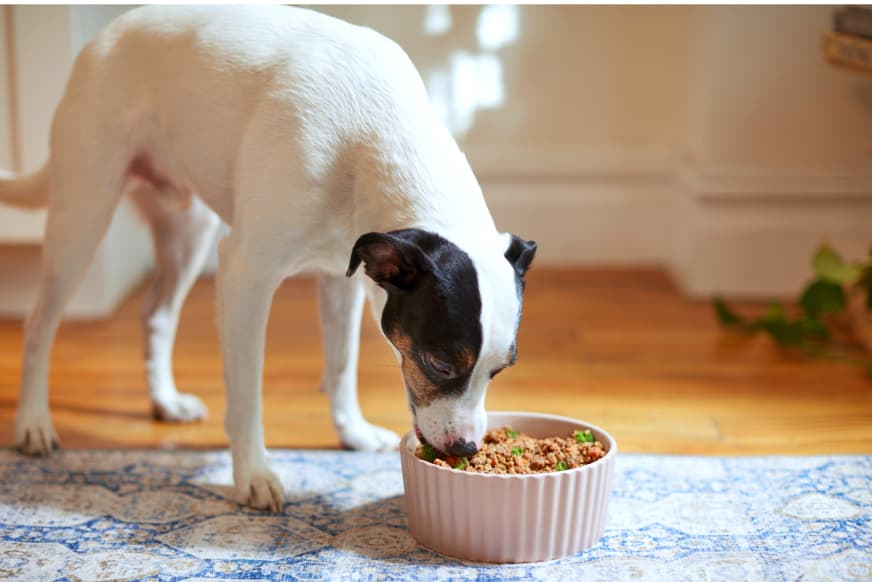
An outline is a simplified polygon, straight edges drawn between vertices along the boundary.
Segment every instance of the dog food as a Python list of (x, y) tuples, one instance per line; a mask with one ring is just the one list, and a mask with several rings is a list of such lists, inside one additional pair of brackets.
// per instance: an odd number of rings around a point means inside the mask
[(559, 437), (535, 438), (515, 431), (508, 427), (488, 431), (485, 435), (482, 448), (472, 457), (454, 457), (443, 454), (427, 443), (417, 446), (416, 454), (419, 458), (437, 465), (471, 472), (501, 474), (525, 474), (561, 471), (578, 467), (591, 463), (603, 457), (605, 453), (602, 443), (597, 441), (590, 430), (576, 430), (567, 437)]

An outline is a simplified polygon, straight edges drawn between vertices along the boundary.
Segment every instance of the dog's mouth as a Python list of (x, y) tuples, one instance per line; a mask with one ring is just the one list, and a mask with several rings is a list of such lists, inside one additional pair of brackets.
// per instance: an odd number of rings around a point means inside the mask
[(419, 441), (423, 444), (427, 442), (424, 437), (422, 432), (418, 425), (417, 420), (417, 412), (413, 404), (409, 400), (409, 408), (412, 416), (413, 422), (413, 427), (416, 435)]

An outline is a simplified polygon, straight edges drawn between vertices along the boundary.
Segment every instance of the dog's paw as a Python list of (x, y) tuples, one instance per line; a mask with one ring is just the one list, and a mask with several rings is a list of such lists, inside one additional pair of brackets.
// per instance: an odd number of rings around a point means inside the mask
[(238, 502), (260, 510), (267, 510), (277, 513), (283, 511), (284, 499), (283, 487), (277, 476), (270, 469), (262, 469), (258, 471), (253, 471), (246, 477), (238, 479), (236, 483), (236, 497)]
[(41, 415), (21, 415), (16, 418), (14, 432), (14, 440), (16, 449), (23, 454), (34, 456), (48, 456), (54, 450), (58, 448), (58, 438), (48, 414)]
[(400, 440), (399, 436), (390, 430), (373, 425), (363, 419), (361, 422), (348, 425), (340, 429), (340, 438), (344, 447), (356, 450), (367, 451), (385, 451), (394, 450), (398, 447)]
[(177, 393), (174, 397), (157, 400), (152, 401), (153, 413), (155, 420), (170, 422), (192, 422), (201, 420), (206, 418), (207, 413), (207, 409), (203, 402), (197, 397), (193, 395), (184, 393)]

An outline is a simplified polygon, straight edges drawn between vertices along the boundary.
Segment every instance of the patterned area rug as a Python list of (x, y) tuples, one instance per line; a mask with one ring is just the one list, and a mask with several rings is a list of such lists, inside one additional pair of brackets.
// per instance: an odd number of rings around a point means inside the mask
[(721, 458), (620, 455), (605, 536), (596, 547), (570, 558), (540, 564), (488, 565), (462, 562), (438, 555), (416, 544), (406, 531), (399, 454), (293, 451), (274, 451), (271, 458), (289, 496), (284, 515), (267, 515), (241, 507), (231, 500), (229, 455), (225, 452), (63, 451), (49, 460), (24, 459), (12, 451), (0, 450), (0, 578), (31, 580), (200, 580), (213, 579), (326, 580), (621, 580), (872, 580), (872, 456)]

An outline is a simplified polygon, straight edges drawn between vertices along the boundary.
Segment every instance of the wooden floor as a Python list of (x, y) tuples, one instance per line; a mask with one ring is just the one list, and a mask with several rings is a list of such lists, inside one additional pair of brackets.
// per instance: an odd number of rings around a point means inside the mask
[[(713, 454), (827, 453), (872, 453), (872, 383), (853, 367), (827, 361), (809, 361), (780, 353), (764, 338), (746, 338), (722, 333), (713, 320), (708, 303), (686, 300), (662, 272), (651, 270), (551, 270), (536, 267), (529, 273), (525, 311), (520, 333), (518, 365), (497, 377), (489, 388), (488, 409), (543, 411), (586, 419), (611, 431), (623, 451)], [(52, 408), (55, 425), (64, 447), (225, 447), (226, 441), (222, 426), (224, 404), (211, 280), (203, 280), (194, 289), (183, 313), (175, 360), (178, 386), (203, 397), (211, 413), (206, 421), (188, 426), (152, 422), (141, 363), (141, 336), (138, 317), (141, 292), (132, 297), (109, 322), (63, 324), (52, 359)], [(277, 293), (269, 328), (265, 375), (265, 432), (269, 447), (335, 447), (339, 444), (331, 426), (326, 397), (318, 392), (321, 353), (313, 281), (305, 279), (287, 282)], [(360, 378), (362, 407), (370, 420), (402, 433), (411, 428), (397, 363), (367, 314), (363, 333)], [(22, 345), (21, 322), (0, 322), (0, 444), (9, 445), (17, 393)]]

